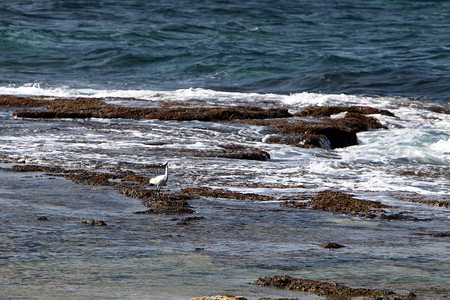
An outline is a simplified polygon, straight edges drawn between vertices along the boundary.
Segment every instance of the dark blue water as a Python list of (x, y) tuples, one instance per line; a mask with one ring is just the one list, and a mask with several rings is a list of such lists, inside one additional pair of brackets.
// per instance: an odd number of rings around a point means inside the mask
[(351, 0), (339, 1), (292, 0), (268, 1), (170, 1), (123, 0), (119, 1), (51, 0), (46, 1), (17, 0), (0, 2), (0, 86), (20, 86), (37, 82), (43, 87), (170, 90), (195, 87), (226, 91), (288, 93), (302, 92), (341, 93), (362, 95), (399, 96), (445, 103), (450, 101), (450, 1), (388, 1), (384, 0), (362, 1)]

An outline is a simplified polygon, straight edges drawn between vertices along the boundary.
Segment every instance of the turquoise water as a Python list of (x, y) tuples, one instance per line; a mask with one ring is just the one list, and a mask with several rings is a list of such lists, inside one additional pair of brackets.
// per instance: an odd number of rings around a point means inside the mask
[(337, 1), (288, 0), (274, 1), (146, 1), (142, 0), (112, 1), (52, 1), (3, 1), (0, 5), (0, 86), (17, 86), (28, 84), (38, 84), (42, 87), (62, 87), (78, 88), (172, 90), (182, 88), (205, 88), (223, 91), (289, 93), (302, 92), (340, 93), (377, 96), (399, 96), (438, 102), (449, 102), (450, 62), (450, 5), (449, 1), (357, 1), (353, 0)]

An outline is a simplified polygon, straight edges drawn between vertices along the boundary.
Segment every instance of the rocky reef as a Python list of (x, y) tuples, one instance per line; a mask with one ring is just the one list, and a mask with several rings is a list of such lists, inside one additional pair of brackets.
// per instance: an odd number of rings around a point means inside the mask
[[(174, 105), (163, 105), (153, 108), (141, 108), (118, 105), (104, 102), (109, 99), (87, 98), (65, 99), (46, 99), (0, 95), (0, 106), (25, 107), (41, 107), (45, 109), (28, 109), (14, 111), (13, 116), (21, 118), (95, 118), (150, 119), (184, 121), (190, 121), (195, 120), (207, 122), (235, 122), (270, 127), (272, 132), (264, 138), (264, 142), (286, 144), (307, 148), (318, 147), (328, 149), (333, 149), (357, 144), (357, 132), (378, 129), (387, 129), (377, 120), (367, 114), (378, 114), (395, 117), (391, 112), (370, 107), (358, 106), (343, 107), (337, 106), (309, 107), (293, 115), (284, 108), (269, 108), (265, 109), (254, 106), (222, 106), (218, 105), (206, 106)], [(266, 160), (271, 157), (266, 153), (234, 148), (224, 148), (224, 153), (217, 153), (218, 157), (230, 157), (234, 158)]]
[(376, 201), (364, 200), (358, 199), (351, 195), (343, 192), (337, 191), (326, 190), (320, 192), (315, 196), (305, 201), (305, 199), (297, 200), (287, 200), (280, 204), (283, 206), (303, 209), (307, 208), (315, 210), (320, 210), (347, 215), (359, 216), (371, 219), (376, 218), (388, 220), (402, 220), (417, 221), (417, 218), (407, 215), (402, 212), (394, 213), (390, 213), (385, 210), (391, 208), (391, 207)]
[(415, 299), (417, 295), (410, 293), (405, 296), (399, 295), (392, 291), (380, 290), (375, 289), (355, 288), (340, 285), (336, 283), (331, 283), (319, 281), (303, 279), (299, 279), (284, 275), (272, 276), (259, 279), (252, 284), (259, 286), (268, 286), (303, 292), (313, 293), (317, 295), (327, 297), (327, 299), (349, 299), (355, 297), (362, 297), (365, 299), (371, 299), (400, 300)]

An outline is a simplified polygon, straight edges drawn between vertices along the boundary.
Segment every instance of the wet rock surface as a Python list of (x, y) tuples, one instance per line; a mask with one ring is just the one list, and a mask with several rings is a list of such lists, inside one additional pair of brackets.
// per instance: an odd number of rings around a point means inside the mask
[(269, 201), (274, 199), (273, 197), (269, 196), (251, 193), (243, 193), (233, 192), (228, 190), (222, 189), (214, 189), (207, 187), (199, 187), (197, 188), (184, 188), (180, 191), (182, 191), (183, 195), (187, 195), (191, 197), (196, 197), (200, 196), (204, 197), (223, 198), (242, 200), (261, 201)]
[(243, 296), (235, 296), (226, 294), (224, 295), (206, 296), (192, 298), (192, 300), (247, 300), (247, 298)]
[(325, 117), (330, 117), (331, 115), (335, 115), (346, 112), (362, 114), (366, 115), (369, 114), (378, 114), (395, 117), (394, 114), (387, 110), (381, 110), (376, 108), (365, 106), (351, 106), (347, 107), (339, 106), (311, 106), (294, 115), (299, 116)]
[[(307, 148), (318, 147), (330, 149), (357, 145), (357, 132), (375, 129), (387, 129), (378, 120), (366, 114), (380, 114), (395, 117), (389, 111), (363, 106), (340, 107), (334, 106), (310, 107), (296, 114), (297, 117), (310, 117), (321, 118), (321, 121), (292, 120), (293, 115), (283, 108), (272, 108), (264, 109), (253, 106), (213, 106), (209, 107), (185, 105), (164, 105), (154, 108), (136, 108), (107, 103), (103, 99), (91, 98), (61, 99), (41, 99), (0, 95), (0, 106), (27, 107), (43, 107), (48, 110), (19, 110), (14, 112), (14, 116), (24, 118), (96, 118), (149, 119), (187, 121), (195, 120), (208, 122), (215, 121), (230, 121), (271, 127), (278, 136), (268, 137), (264, 140), (268, 143), (277, 143), (293, 145)], [(266, 160), (270, 158), (267, 153), (251, 153), (241, 150), (230, 153), (228, 150), (219, 157), (226, 157), (230, 155), (234, 158)], [(331, 115), (346, 113), (342, 118), (330, 118)]]
[(331, 149), (350, 146), (357, 145), (357, 141), (356, 130), (346, 126), (342, 126), (337, 124), (327, 123), (308, 122), (300, 120), (285, 119), (277, 120), (256, 120), (246, 121), (246, 123), (254, 125), (265, 126), (273, 128), (273, 134), (277, 134), (278, 136), (276, 140), (266, 138), (265, 141), (269, 143), (273, 142), (292, 145), (305, 148), (315, 148), (319, 147), (327, 149)]
[(82, 223), (87, 225), (94, 226), (107, 226), (106, 222), (105, 222), (102, 220), (83, 220)]
[(186, 200), (192, 199), (189, 196), (181, 194), (175, 194), (157, 193), (153, 190), (150, 190), (139, 187), (122, 187), (120, 190), (121, 193), (127, 196), (132, 198), (136, 198), (140, 200), (144, 206), (148, 207), (148, 210), (137, 212), (135, 214), (191, 214), (195, 212)]
[(427, 199), (426, 200), (424, 196), (419, 195), (415, 193), (392, 193), (393, 196), (400, 200), (405, 202), (418, 203), (434, 206), (441, 207), (449, 208), (450, 206), (450, 197), (445, 195), (439, 196), (439, 199), (433, 200)]
[[(287, 119), (279, 120), (258, 120), (246, 121), (247, 123), (266, 126), (274, 128), (274, 134), (267, 136), (264, 142), (288, 144), (306, 148), (320, 147), (327, 149), (332, 149), (350, 146), (357, 145), (357, 141), (356, 132), (378, 129), (388, 129), (376, 119), (365, 114), (381, 114), (394, 117), (394, 115), (388, 111), (376, 109), (377, 108), (355, 106), (349, 107), (325, 106), (322, 107), (310, 107), (294, 115), (296, 116), (320, 118), (319, 122), (315, 121), (308, 122), (304, 120), (291, 120)], [(330, 118), (331, 115), (347, 112), (340, 118)]]
[(109, 173), (80, 170), (67, 170), (57, 167), (51, 167), (32, 165), (16, 165), (9, 168), (2, 168), (6, 171), (23, 172), (43, 172), (53, 176), (59, 176), (64, 177), (78, 184), (98, 186), (112, 186), (117, 188), (119, 192), (129, 197), (139, 199), (144, 206), (148, 207), (148, 210), (139, 212), (136, 214), (190, 214), (194, 212), (186, 200), (192, 198), (188, 195), (172, 193), (158, 193), (153, 189), (148, 189), (141, 186), (148, 184), (148, 178), (138, 175), (131, 171), (119, 171), (115, 173)]
[(353, 196), (344, 192), (327, 190), (318, 193), (313, 197), (305, 197), (300, 200), (287, 200), (281, 203), (281, 206), (303, 209), (321, 210), (340, 214), (357, 216), (372, 219), (394, 220), (415, 221), (426, 221), (426, 219), (421, 219), (408, 215), (403, 212), (391, 213), (386, 211), (386, 209), (392, 209), (392, 207), (376, 201), (365, 200), (357, 199)]
[(392, 291), (379, 290), (373, 289), (353, 288), (345, 286), (342, 286), (336, 283), (332, 283), (303, 279), (299, 279), (283, 275), (278, 276), (272, 276), (264, 278), (261, 278), (254, 282), (253, 285), (262, 286), (268, 286), (304, 292), (313, 293), (320, 296), (324, 296), (328, 299), (349, 299), (353, 297), (364, 297), (364, 299), (414, 299), (417, 297), (412, 292), (405, 296), (399, 295)]
[(47, 111), (37, 110), (21, 110), (14, 112), (14, 116), (26, 118), (98, 118), (147, 119), (151, 119), (185, 121), (195, 120), (202, 121), (226, 121), (238, 119), (252, 119), (281, 118), (290, 117), (291, 115), (285, 108), (275, 108), (263, 109), (258, 107), (250, 106), (212, 107), (195, 107), (185, 106), (181, 107), (171, 106), (166, 106), (158, 108), (136, 108), (112, 104), (104, 102), (103, 99), (89, 98), (63, 99), (43, 100), (21, 97), (3, 95), (0, 99), (0, 106), (29, 107), (44, 107), (48, 109)]
[(336, 243), (331, 242), (328, 242), (320, 244), (321, 247), (328, 249), (339, 249), (344, 247), (346, 246)]
[(188, 217), (184, 218), (175, 224), (178, 226), (191, 225), (193, 223), (197, 223), (195, 222), (203, 220), (206, 218), (202, 217)]
[(221, 145), (219, 146), (221, 149), (214, 151), (190, 150), (182, 150), (177, 153), (182, 153), (191, 154), (197, 157), (210, 157), (234, 159), (255, 160), (262, 161), (266, 161), (270, 160), (270, 155), (268, 152), (258, 149), (250, 147), (245, 147), (240, 145), (232, 144), (227, 145)]
[(379, 202), (364, 200), (360, 200), (355, 198), (351, 195), (338, 191), (327, 190), (318, 193), (317, 195), (308, 202), (300, 201), (287, 201), (281, 204), (284, 206), (289, 206), (297, 208), (309, 208), (315, 210), (321, 210), (344, 214), (372, 217), (377, 213), (385, 212), (381, 209), (389, 207)]
[(446, 232), (444, 232), (432, 234), (433, 237), (445, 238), (449, 238), (450, 236), (450, 231)]

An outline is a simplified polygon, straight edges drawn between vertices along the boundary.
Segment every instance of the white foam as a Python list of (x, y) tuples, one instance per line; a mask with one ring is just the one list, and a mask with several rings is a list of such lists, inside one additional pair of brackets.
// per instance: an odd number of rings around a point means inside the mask
[[(449, 181), (441, 176), (431, 181), (427, 176), (421, 177), (401, 176), (392, 167), (405, 168), (406, 172), (413, 168), (429, 168), (444, 174), (450, 164), (450, 115), (436, 113), (422, 108), (413, 103), (394, 98), (306, 93), (287, 95), (223, 92), (206, 89), (182, 89), (170, 91), (72, 89), (68, 87), (44, 88), (38, 85), (26, 85), (19, 87), (0, 87), (0, 94), (29, 95), (41, 95), (59, 97), (127, 97), (155, 101), (203, 101), (207, 103), (220, 103), (233, 105), (248, 103), (264, 105), (268, 101), (275, 101), (294, 111), (313, 105), (365, 105), (389, 110), (397, 116), (373, 115), (390, 129), (364, 132), (357, 134), (361, 145), (333, 150), (303, 149), (295, 146), (263, 143), (263, 138), (267, 132), (259, 126), (197, 122), (164, 122), (153, 120), (136, 121), (91, 119), (95, 129), (78, 125), (73, 128), (63, 127), (59, 130), (48, 131), (37, 122), (38, 131), (21, 135), (0, 135), (0, 151), (12, 157), (36, 163), (47, 160), (70, 165), (82, 161), (87, 164), (98, 162), (116, 164), (120, 161), (138, 163), (150, 163), (160, 159), (157, 149), (181, 151), (185, 149), (205, 151), (217, 150), (217, 144), (234, 143), (256, 148), (269, 152), (271, 156), (270, 163), (237, 160), (203, 159), (193, 165), (191, 179), (201, 185), (204, 178), (215, 177), (224, 184), (239, 179), (266, 184), (304, 185), (309, 187), (367, 191), (407, 191), (422, 194), (442, 195), (448, 192)], [(59, 120), (58, 122), (72, 122), (72, 120)], [(256, 174), (250, 180), (247, 174)], [(119, 125), (128, 122), (125, 128)], [(146, 152), (146, 156), (135, 155)], [(183, 160), (182, 153), (177, 160)]]
[(449, 138), (446, 140), (442, 139), (430, 145), (429, 148), (434, 151), (441, 153), (445, 155), (450, 155), (450, 138)]

